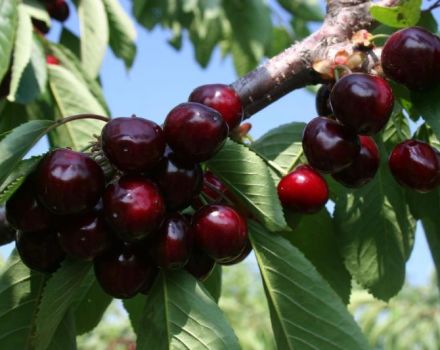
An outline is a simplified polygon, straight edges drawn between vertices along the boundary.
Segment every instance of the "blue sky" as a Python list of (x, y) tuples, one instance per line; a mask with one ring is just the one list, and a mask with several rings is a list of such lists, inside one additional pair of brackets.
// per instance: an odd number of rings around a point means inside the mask
[[(114, 117), (127, 116), (134, 114), (162, 123), (168, 112), (176, 105), (187, 100), (189, 94), (197, 86), (208, 83), (232, 83), (236, 78), (231, 59), (222, 59), (218, 51), (214, 55), (207, 69), (200, 68), (195, 61), (191, 45), (186, 41), (181, 51), (176, 51), (166, 43), (170, 33), (160, 30), (149, 32), (137, 25), (138, 39), (138, 53), (132, 70), (127, 72), (122, 62), (114, 57), (109, 49), (103, 64), (101, 76), (105, 95)], [(281, 124), (296, 121), (302, 121), (306, 122), (316, 116), (314, 104), (314, 97), (306, 91), (295, 91), (267, 108), (251, 118), (253, 126), (251, 134), (256, 138), (268, 130)], [(407, 277), (410, 282), (416, 284), (421, 284), (426, 282), (433, 270), (433, 263), (422, 230), (418, 226), (415, 247), (407, 266)], [(66, 24), (71, 30), (78, 32), (77, 19), (72, 16)], [(34, 149), (33, 153), (41, 153), (45, 151), (48, 145), (43, 141)], [(61, 31), (57, 26), (50, 34), (50, 38), (56, 39)], [(123, 5), (130, 13), (131, 0), (121, 0)], [(3, 255), (7, 254), (10, 250), (11, 246), (1, 248)]]

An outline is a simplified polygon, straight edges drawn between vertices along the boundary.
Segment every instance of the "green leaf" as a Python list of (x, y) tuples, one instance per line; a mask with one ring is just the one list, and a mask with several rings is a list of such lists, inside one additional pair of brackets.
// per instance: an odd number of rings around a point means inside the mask
[(351, 277), (346, 268), (342, 257), (339, 252), (339, 248), (337, 242), (337, 231), (334, 223), (327, 209), (322, 209), (319, 213), (312, 215), (304, 215), (301, 219), (297, 227), (285, 235), (285, 238), (298, 248), (316, 268), (323, 278), (324, 277), (333, 289), (339, 296), (345, 304), (349, 303), (351, 291)]
[[(2, 140), (11, 130), (20, 125), (26, 122), (34, 116), (28, 113), (25, 106), (17, 103), (13, 103), (3, 99), (3, 102), (0, 102), (0, 140)], [(40, 119), (39, 117), (34, 119)], [(47, 117), (43, 119), (48, 119)]]
[(94, 78), (98, 76), (100, 69), (109, 41), (109, 32), (107, 16), (103, 2), (94, 0), (80, 0), (77, 7), (80, 26), (81, 40), (81, 60), (83, 68), (89, 77)]
[[(81, 53), (80, 42), (80, 38), (75, 34), (65, 27), (63, 27), (60, 37), (59, 44), (61, 45), (52, 44), (60, 50), (65, 49), (70, 51), (69, 53), (75, 54), (75, 60), (80, 59)], [(55, 56), (62, 61), (66, 61), (61, 63), (65, 66), (70, 66), (72, 63), (68, 60), (61, 60), (56, 53)], [(81, 66), (80, 61), (78, 66)], [(81, 69), (82, 71), (82, 66)]]
[(62, 320), (57, 329), (47, 350), (77, 350), (76, 338), (75, 325), (75, 319), (72, 311), (68, 310)]
[(54, 121), (44, 120), (36, 120), (25, 123), (14, 129), (0, 142), (0, 184), (4, 183), (6, 178), (15, 170), (20, 161), (37, 142), (40, 138), (44, 136), (55, 123)]
[(250, 52), (245, 50), (238, 42), (232, 41), (231, 52), (235, 69), (238, 76), (243, 76), (249, 72), (253, 69), (256, 68), (260, 60), (256, 58)]
[[(96, 99), (83, 83), (73, 74), (61, 66), (49, 65), (49, 83), (58, 108), (62, 117), (85, 113), (93, 113), (105, 116), (106, 112)], [(104, 124), (100, 121), (87, 119), (72, 122), (64, 125), (56, 129), (51, 136), (55, 144), (59, 147), (70, 147), (76, 150), (80, 150), (87, 146), (90, 142), (95, 140), (94, 135), (99, 135)]]
[(13, 50), (15, 34), (18, 20), (18, 14), (19, 0), (0, 0), (0, 18), (2, 19), (0, 22), (0, 33), (2, 34), (0, 37), (0, 80), (2, 80), (8, 70), (10, 66), (11, 59), (11, 55)]
[(274, 27), (272, 33), (272, 38), (267, 45), (265, 51), (265, 56), (272, 57), (280, 53), (285, 49), (289, 47), (293, 43), (293, 39), (291, 35), (285, 27), (281, 26), (279, 27)]
[(194, 277), (183, 271), (178, 272), (162, 273), (148, 296), (139, 330), (137, 345), (137, 350), (187, 349), (220, 349), (231, 350), (240, 348), (236, 337), (218, 306)]
[(124, 308), (128, 314), (130, 321), (132, 327), (138, 338), (143, 329), (141, 327), (141, 321), (143, 316), (147, 298), (144, 294), (139, 294), (132, 298), (123, 300), (123, 304)]
[(46, 280), (46, 276), (40, 273), (30, 271), (22, 262), (18, 255), (14, 250), (2, 272), (0, 279), (0, 349), (33, 349), (32, 339), (34, 328), (36, 325), (36, 314), (38, 306)]
[(310, 349), (340, 350), (345, 349), (356, 350), (369, 349), (367, 342), (354, 320), (339, 297), (298, 249), (279, 236), (271, 234), (258, 224), (250, 222), (250, 237), (262, 277), (271, 315), (272, 325), (278, 349), (293, 349), (297, 350)]
[(432, 129), (437, 137), (440, 138), (440, 102), (438, 99), (440, 92), (440, 85), (426, 91), (420, 92), (412, 92), (412, 100), (417, 110), (421, 113), (422, 117), (426, 122)]
[(23, 0), (22, 4), (21, 4), (27, 12), (31, 17), (37, 19), (46, 23), (46, 25), (50, 27), (51, 22), (50, 17), (43, 2), (42, 2), (38, 0)]
[(49, 279), (46, 284), (37, 315), (37, 324), (35, 338), (36, 350), (44, 350), (48, 348), (57, 330), (77, 296), (83, 282), (91, 268), (90, 262), (83, 262), (66, 260), (62, 265)]
[(244, 202), (250, 211), (265, 224), (267, 228), (271, 231), (277, 232), (286, 230), (286, 224), (280, 202), (278, 198), (277, 192), (268, 168), (263, 160), (245, 146), (228, 140), (219, 153), (206, 163), (208, 168), (212, 170), (231, 191), (235, 195)]
[(221, 295), (222, 285), (222, 268), (220, 265), (216, 264), (213, 271), (211, 273), (209, 277), (204, 281), (203, 280), (203, 284), (206, 289), (210, 294), (214, 300), (218, 303), (219, 299)]
[(421, 14), (421, 10), (422, 0), (405, 0), (401, 2), (399, 6), (391, 7), (384, 7), (375, 3), (370, 6), (370, 12), (373, 18), (378, 21), (384, 24), (394, 28), (402, 28), (416, 25), (419, 21)]
[(322, 11), (320, 5), (317, 1), (313, 0), (278, 0), (279, 4), (287, 11), (296, 17), (300, 17), (302, 19), (306, 21), (323, 21), (323, 16)]
[(127, 68), (132, 66), (136, 53), (136, 47), (135, 43), (136, 37), (136, 31), (130, 17), (126, 14), (118, 0), (103, 0), (107, 12), (108, 24), (110, 32), (110, 46), (116, 56), (123, 59)]

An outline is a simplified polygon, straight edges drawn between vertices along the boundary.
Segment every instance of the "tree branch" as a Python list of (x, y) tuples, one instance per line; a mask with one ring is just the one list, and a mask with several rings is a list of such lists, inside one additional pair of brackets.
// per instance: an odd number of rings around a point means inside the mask
[[(311, 68), (314, 62), (335, 56), (338, 51), (345, 50), (350, 53), (353, 49), (350, 39), (352, 34), (362, 29), (371, 29), (374, 24), (369, 12), (369, 8), (372, 3), (368, 0), (327, 0), (327, 15), (320, 29), (302, 41), (293, 45), (278, 55), (270, 59), (261, 66), (236, 81), (232, 85), (239, 95), (244, 106), (246, 119), (293, 90), (322, 82), (321, 77)], [(384, 0), (381, 4), (387, 6), (395, 6), (398, 0)]]

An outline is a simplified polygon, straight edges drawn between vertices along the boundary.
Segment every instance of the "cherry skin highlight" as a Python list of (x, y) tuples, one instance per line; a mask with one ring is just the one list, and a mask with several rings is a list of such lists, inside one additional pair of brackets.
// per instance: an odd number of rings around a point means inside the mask
[(373, 179), (379, 167), (380, 161), (380, 154), (374, 139), (368, 136), (359, 136), (361, 147), (360, 152), (351, 165), (340, 172), (333, 174), (333, 178), (345, 186), (351, 188), (357, 188), (363, 186)]
[(411, 188), (419, 192), (428, 192), (436, 188), (440, 182), (440, 157), (439, 152), (426, 143), (416, 140), (407, 140), (397, 145), (393, 150), (389, 158), (389, 166), (392, 173), (397, 182), (404, 186)]
[(390, 86), (387, 81), (380, 77), (362, 73), (348, 74), (337, 81), (332, 90), (330, 97), (331, 106), (335, 117), (343, 124), (358, 134), (371, 135), (375, 134), (384, 128), (390, 117), (393, 109), (394, 101), (393, 93)]
[(179, 158), (191, 162), (200, 162), (205, 161), (211, 158), (218, 152), (225, 142), (229, 131), (228, 127), (219, 112), (202, 104), (191, 102), (181, 104), (171, 110), (166, 118), (164, 126), (164, 132), (167, 143)]
[(114, 233), (120, 238), (125, 241), (130, 241), (139, 240), (147, 237), (158, 228), (164, 218), (165, 210), (165, 204), (157, 186), (152, 182), (145, 178), (137, 176), (126, 176), (121, 178), (116, 182), (109, 185), (106, 189), (103, 196), (103, 202), (105, 219)]
[(185, 269), (197, 279), (201, 281), (205, 281), (209, 277), (213, 270), (215, 266), (215, 261), (205, 253), (197, 249), (193, 249), (189, 260), (185, 267)]
[(195, 102), (203, 104), (214, 109), (219, 112), (228, 126), (230, 131), (236, 128), (241, 122), (243, 118), (243, 110), (241, 101), (236, 91), (227, 85), (221, 84), (207, 84), (209, 85), (204, 85), (197, 88), (192, 92), (189, 98), (189, 102)]
[(324, 84), (319, 88), (317, 93), (315, 102), (316, 110), (318, 114), (318, 116), (329, 116), (333, 114), (333, 112), (331, 108), (329, 99), (330, 99), (331, 88), (330, 84)]
[(282, 178), (278, 185), (278, 195), (284, 208), (291, 211), (309, 214), (315, 213), (322, 209), (328, 200), (329, 196), (329, 192), (327, 184), (324, 178), (316, 171), (308, 165), (300, 165), (292, 172)]
[(305, 154), (310, 165), (317, 170), (324, 173), (334, 173), (342, 170), (350, 165), (358, 154), (360, 149), (359, 140), (356, 134), (351, 131), (337, 121), (323, 117), (317, 117), (310, 121), (304, 129), (302, 143)]
[(165, 139), (160, 126), (153, 122), (148, 120), (136, 117), (129, 118), (118, 118), (110, 120), (104, 127), (102, 131), (101, 139), (103, 151), (110, 162), (121, 171), (141, 173), (152, 169), (160, 161), (163, 156), (165, 148)]

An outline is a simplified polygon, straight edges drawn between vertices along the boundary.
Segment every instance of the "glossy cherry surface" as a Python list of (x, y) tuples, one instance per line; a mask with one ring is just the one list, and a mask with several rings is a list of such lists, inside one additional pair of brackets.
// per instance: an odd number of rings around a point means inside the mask
[(277, 189), (279, 198), (284, 208), (297, 212), (309, 214), (317, 212), (328, 202), (329, 192), (327, 184), (325, 180), (318, 172), (308, 165), (300, 165), (292, 172), (282, 178), (278, 185)]
[(428, 144), (417, 140), (407, 140), (397, 145), (393, 150), (389, 158), (389, 166), (394, 177), (400, 184), (408, 187), (420, 192), (428, 192), (436, 188), (440, 182), (440, 156), (438, 152)]
[(222, 265), (229, 266), (237, 264), (243, 261), (248, 257), (252, 250), (252, 246), (248, 239), (245, 248), (239, 256), (228, 261), (224, 261), (220, 264)]
[(231, 131), (237, 127), (241, 122), (243, 118), (243, 110), (240, 98), (234, 89), (227, 85), (221, 84), (207, 84), (209, 85), (204, 85), (197, 88), (192, 92), (189, 98), (189, 102), (195, 102), (203, 104), (216, 110), (220, 113)]
[(337, 81), (332, 90), (330, 97), (331, 106), (335, 117), (343, 124), (358, 134), (370, 135), (375, 134), (381, 130), (387, 123), (391, 115), (393, 109), (394, 101), (393, 93), (390, 86), (387, 81), (380, 77), (362, 73), (348, 74)]
[(48, 209), (55, 214), (62, 215), (75, 214), (93, 209), (97, 203), (104, 189), (105, 183), (104, 175), (100, 166), (93, 160), (84, 154), (67, 149), (58, 149), (47, 154), (40, 163), (37, 170), (37, 192), (40, 202)]
[(331, 108), (329, 98), (330, 98), (331, 88), (330, 84), (324, 84), (319, 88), (317, 93), (316, 96), (315, 105), (318, 116), (329, 116), (333, 114), (333, 112)]
[(129, 118), (118, 118), (110, 120), (103, 128), (101, 137), (102, 143), (102, 148), (106, 156), (112, 164), (120, 170), (126, 172), (134, 172), (141, 173), (152, 169), (160, 160), (163, 156), (165, 148), (165, 139), (162, 130), (159, 125), (151, 121), (142, 118), (134, 117)]
[(440, 81), (440, 39), (436, 36), (423, 28), (417, 27), (411, 27), (394, 32), (384, 45), (381, 57), (382, 66), (385, 74), (390, 78), (405, 85), (409, 88), (415, 90), (423, 90), (439, 83)]
[(131, 248), (130, 245), (119, 243), (109, 250), (95, 258), (94, 263), (94, 269), (96, 277), (103, 290), (112, 297), (121, 299), (134, 297), (142, 289), (149, 278), (153, 269), (155, 269), (148, 260), (141, 256), (136, 250)]
[(171, 151), (167, 151), (165, 156), (153, 173), (153, 178), (158, 185), (165, 200), (167, 208), (170, 210), (179, 210), (188, 207), (195, 196), (196, 197), (200, 192), (202, 187), (203, 173), (200, 165), (196, 163), (183, 162), (177, 158), (175, 154)]
[(22, 232), (18, 231), (16, 237), (16, 248), (24, 264), (31, 269), (42, 272), (49, 273), (54, 272), (59, 267), (65, 256), (64, 252), (59, 244), (56, 234), (51, 231), (29, 232)]
[(153, 239), (153, 242), (151, 246), (151, 255), (153, 259), (159, 267), (167, 269), (178, 269), (183, 268), (188, 261), (191, 251), (193, 245), (189, 222), (187, 220), (184, 216), (178, 213), (174, 213), (167, 216)]
[(324, 173), (332, 173), (337, 172), (349, 166), (353, 161), (359, 152), (360, 148), (359, 141), (357, 135), (341, 124), (337, 121), (323, 117), (317, 117), (310, 121), (304, 129), (302, 143), (305, 154), (310, 165), (314, 168)]
[(146, 178), (135, 176), (126, 176), (121, 178), (116, 182), (109, 185), (104, 192), (103, 198), (104, 214), (107, 222), (114, 233), (124, 240), (128, 241), (139, 240), (145, 238), (159, 227), (164, 217), (165, 211), (165, 204), (157, 186), (152, 182)]
[(70, 14), (69, 6), (65, 0), (52, 0), (50, 1), (46, 1), (46, 8), (50, 16), (51, 17), (61, 22), (63, 22), (67, 20)]
[(15, 239), (16, 232), (8, 222), (6, 218), (6, 214), (5, 207), (0, 206), (0, 246), (3, 245), (7, 244), (11, 242)]
[(189, 260), (185, 267), (186, 270), (199, 280), (202, 281), (206, 280), (209, 277), (215, 266), (215, 261), (205, 253), (197, 249), (193, 249)]
[(219, 205), (209, 205), (199, 210), (193, 217), (192, 224), (195, 243), (197, 247), (205, 252), (218, 262), (226, 262), (238, 257), (242, 253), (245, 248), (248, 237), (246, 220), (235, 210), (229, 206)]
[(185, 160), (193, 162), (200, 162), (208, 160), (218, 152), (226, 140), (229, 130), (220, 113), (213, 109), (198, 103), (191, 102), (187, 103), (182, 103), (170, 111), (165, 121), (164, 127), (164, 131), (167, 143), (179, 157)]
[(380, 156), (378, 148), (373, 138), (366, 136), (359, 136), (361, 147), (360, 152), (351, 165), (340, 172), (333, 174), (333, 178), (345, 186), (352, 188), (357, 188), (364, 185), (373, 179), (379, 167), (380, 161)]

